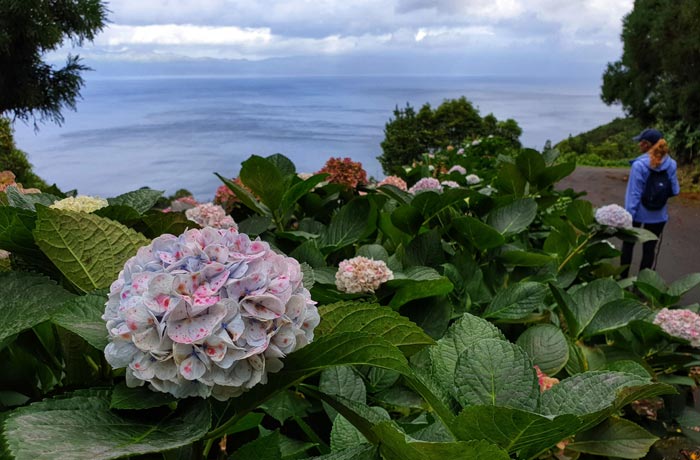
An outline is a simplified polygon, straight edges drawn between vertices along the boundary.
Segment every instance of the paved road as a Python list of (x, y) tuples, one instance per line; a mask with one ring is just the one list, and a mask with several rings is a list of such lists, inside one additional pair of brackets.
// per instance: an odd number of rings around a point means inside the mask
[[(669, 206), (669, 221), (664, 230), (656, 269), (668, 284), (690, 273), (700, 272), (700, 201), (695, 197), (686, 196), (682, 192), (681, 196), (672, 199)], [(572, 188), (577, 191), (586, 191), (588, 195), (583, 198), (593, 203), (595, 207), (614, 203), (623, 205), (627, 179), (628, 169), (612, 168), (600, 168), (579, 166), (573, 174), (560, 182), (557, 188), (561, 189)], [(686, 305), (700, 301), (700, 287), (689, 292), (680, 303)], [(641, 245), (636, 245), (631, 275), (636, 275), (641, 255)]]

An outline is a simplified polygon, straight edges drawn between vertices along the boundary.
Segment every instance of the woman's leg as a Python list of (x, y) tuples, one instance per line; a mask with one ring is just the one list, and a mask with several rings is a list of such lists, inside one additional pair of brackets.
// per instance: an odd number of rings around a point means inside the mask
[[(621, 258), (620, 262), (621, 266), (626, 266), (624, 270), (620, 273), (622, 278), (627, 278), (629, 275), (629, 268), (633, 258), (634, 242), (623, 241), (622, 247)], [(633, 227), (640, 227), (641, 223), (637, 222), (633, 222)]]
[[(643, 251), (642, 260), (640, 266), (640, 271), (646, 268), (655, 269), (655, 261), (657, 241), (656, 240), (643, 243)], [(644, 224), (644, 228), (652, 232), (658, 237), (660, 237), (666, 222), (659, 222), (661, 223)]]

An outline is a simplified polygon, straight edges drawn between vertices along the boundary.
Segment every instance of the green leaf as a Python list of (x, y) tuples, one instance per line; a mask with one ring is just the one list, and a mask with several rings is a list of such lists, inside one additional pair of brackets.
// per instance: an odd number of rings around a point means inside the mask
[(311, 405), (307, 400), (303, 399), (300, 394), (287, 390), (278, 393), (259, 407), (281, 424), (290, 418), (297, 416), (302, 418), (306, 416), (307, 412)]
[(376, 460), (376, 446), (366, 444), (362, 444), (346, 449), (330, 453), (325, 455), (309, 458), (308, 460)]
[(321, 235), (321, 242), (324, 247), (331, 247), (334, 249), (339, 249), (356, 242), (361, 238), (367, 235), (367, 230), (372, 229), (373, 221), (373, 215), (377, 212), (373, 208), (368, 200), (362, 199), (355, 199), (341, 208), (332, 218), (330, 224)]
[[(304, 262), (315, 269), (325, 267), (326, 263), (323, 254), (318, 247), (316, 241), (313, 240), (309, 240), (301, 244), (290, 253), (290, 256), (294, 258), (300, 262)], [(330, 284), (335, 284), (334, 276)]]
[[(645, 367), (638, 363), (634, 361), (628, 360), (622, 360), (609, 363), (606, 365), (604, 370), (620, 372), (636, 375), (642, 378), (650, 378), (652, 377), (650, 373)], [(668, 381), (663, 383), (669, 383)]]
[(516, 157), (516, 165), (523, 176), (530, 184), (535, 184), (538, 177), (546, 168), (545, 161), (540, 153), (531, 149), (525, 149)]
[(71, 283), (85, 292), (108, 288), (117, 277), (125, 262), (136, 253), (139, 248), (148, 244), (148, 240), (142, 235), (116, 222), (90, 214), (56, 210), (40, 206), (37, 210), (37, 222), (34, 234), (37, 243), (42, 250)]
[(522, 196), (524, 195), (527, 182), (525, 178), (516, 165), (511, 163), (503, 163), (498, 173), (495, 183), (497, 189), (506, 193), (518, 196)]
[(9, 186), (4, 190), (10, 206), (34, 212), (36, 204), (40, 204), (45, 206), (49, 206), (59, 199), (55, 196), (47, 193), (29, 194), (23, 194), (14, 186)]
[(325, 173), (321, 174), (317, 174), (303, 181), (299, 182), (294, 185), (284, 193), (281, 204), (281, 208), (286, 211), (291, 210), (298, 200), (311, 191), (315, 187), (326, 179), (329, 175)]
[(493, 325), (484, 319), (465, 313), (461, 318), (452, 325), (443, 338), (438, 341), (436, 346), (429, 349), (432, 367), (432, 373), (436, 381), (449, 387), (453, 381), (458, 358), (463, 352), (481, 340), (492, 339), (504, 339), (503, 334)]
[[(366, 403), (366, 389), (363, 379), (349, 366), (338, 366), (322, 370), (319, 381), (319, 389), (324, 393), (331, 395), (338, 395), (346, 398), (350, 400)], [(331, 408), (324, 403), (324, 407), (332, 421), (337, 413)]]
[(435, 344), (433, 340), (428, 336), (416, 325), (389, 308), (375, 304), (355, 302), (339, 302), (334, 304), (321, 306), (319, 310), (322, 320), (314, 332), (320, 336), (324, 336), (342, 332), (363, 332), (379, 336), (388, 341), (406, 354), (410, 355), (429, 345)]
[[(138, 211), (131, 207), (126, 205), (111, 205), (95, 210), (92, 214), (119, 222), (125, 225), (130, 226), (141, 219), (141, 215)], [(158, 211), (162, 214), (164, 213)]]
[(584, 232), (588, 232), (589, 228), (595, 221), (594, 213), (592, 204), (588, 201), (582, 200), (575, 200), (567, 207), (566, 214), (567, 218), (580, 230)]
[(537, 308), (543, 306), (545, 298), (547, 294), (547, 288), (544, 284), (533, 282), (520, 282), (509, 286), (498, 292), (484, 313), (484, 317), (488, 318), (507, 319), (516, 320), (521, 319), (533, 312)]
[(114, 386), (111, 396), (109, 408), (114, 409), (118, 409), (141, 410), (164, 406), (172, 404), (178, 401), (175, 397), (169, 394), (150, 390), (146, 387), (141, 387), (129, 388), (123, 382)]
[(518, 346), (503, 340), (487, 339), (478, 342), (465, 350), (459, 357), (454, 375), (455, 389), (454, 397), (465, 407), (473, 405), (486, 405), (505, 406), (529, 410), (537, 409), (540, 390), (535, 369), (532, 362), (526, 353)]
[(616, 282), (609, 278), (604, 279), (597, 279), (575, 291), (571, 296), (571, 303), (567, 305), (571, 310), (571, 314), (575, 320), (573, 324), (568, 324), (573, 336), (578, 337), (589, 324), (596, 315), (603, 305), (623, 298), (623, 294), (622, 290)]
[(551, 263), (556, 260), (549, 254), (544, 254), (533, 252), (516, 250), (505, 252), (499, 255), (499, 259), (505, 264), (508, 265), (524, 267), (540, 267)]
[(589, 371), (566, 378), (541, 395), (540, 412), (546, 416), (553, 416), (567, 414), (573, 414), (582, 418), (586, 427), (594, 426), (616, 411), (635, 400), (666, 394), (675, 393), (673, 386), (657, 383), (651, 383), (650, 379), (619, 372)]
[(51, 280), (38, 274), (18, 272), (0, 273), (0, 342), (12, 336), (46, 321), (61, 308), (62, 304), (75, 296)]
[(413, 281), (399, 288), (389, 304), (389, 307), (396, 309), (409, 302), (415, 300), (429, 297), (445, 295), (451, 292), (454, 287), (447, 277), (441, 277), (434, 280)]
[(553, 184), (570, 175), (575, 170), (576, 166), (576, 162), (569, 162), (567, 163), (563, 163), (553, 166), (547, 167), (539, 176), (537, 181), (539, 189), (543, 189)]
[(612, 417), (599, 425), (585, 432), (576, 435), (575, 442), (568, 445), (567, 449), (578, 452), (610, 457), (632, 459), (638, 459), (644, 457), (648, 452), (650, 448), (659, 438), (653, 435), (638, 425), (628, 420)]
[(272, 220), (270, 217), (257, 215), (252, 215), (247, 218), (239, 223), (238, 224), (239, 232), (247, 234), (250, 236), (257, 236), (268, 230), (272, 224)]
[(270, 209), (266, 206), (258, 202), (257, 198), (247, 190), (230, 180), (217, 173), (215, 174), (236, 196), (241, 202), (244, 205), (261, 216), (272, 216)]
[(444, 210), (458, 203), (464, 204), (464, 200), (469, 197), (471, 192), (467, 189), (461, 188), (450, 188), (439, 194), (433, 191), (420, 193), (411, 201), (411, 206), (419, 210), (426, 221), (437, 215)]
[(85, 296), (75, 297), (64, 303), (51, 317), (52, 322), (76, 334), (81, 337), (91, 345), (102, 352), (108, 343), (106, 323), (101, 317), (104, 313), (107, 296), (98, 294), (89, 294)]
[(630, 299), (622, 299), (606, 303), (601, 307), (585, 329), (582, 334), (585, 337), (608, 333), (620, 328), (628, 325), (631, 321), (647, 319), (653, 312), (643, 304), (636, 300)]
[(531, 458), (576, 433), (582, 422), (575, 415), (562, 415), (551, 419), (534, 413), (512, 408), (487, 405), (485, 406), (473, 406), (465, 408), (457, 417), (455, 427), (455, 434), (459, 440), (467, 441), (472, 440), (485, 440), (497, 445), (511, 453), (517, 454), (518, 458)]
[[(352, 425), (345, 417), (341, 416), (334, 419), (330, 436), (330, 446), (333, 451), (343, 450), (357, 445), (369, 443), (359, 430)], [(368, 407), (367, 409), (375, 413), (377, 417), (383, 420), (391, 420), (390, 416), (385, 409), (378, 407)]]
[(400, 204), (407, 204), (411, 202), (413, 198), (413, 195), (392, 185), (384, 185), (376, 189), (381, 193), (386, 195), (393, 199)]
[(199, 228), (198, 224), (192, 221), (188, 220), (184, 213), (178, 212), (163, 213), (157, 210), (152, 210), (143, 215), (141, 219), (144, 234), (150, 237), (155, 238), (161, 235), (166, 234), (179, 235), (183, 233), (188, 229)]
[(569, 350), (566, 338), (560, 328), (550, 324), (538, 324), (529, 328), (521, 334), (516, 343), (519, 346), (529, 355), (535, 365), (539, 367), (542, 372), (549, 375), (555, 375), (565, 366), (569, 359)]
[(130, 207), (137, 211), (139, 214), (143, 214), (152, 208), (163, 194), (163, 191), (154, 190), (145, 188), (129, 192), (107, 200), (110, 206), (114, 206), (121, 205)]
[(640, 271), (637, 277), (635, 284), (644, 284), (652, 287), (661, 293), (666, 293), (668, 289), (664, 281), (661, 277), (656, 271), (649, 269), (645, 269)]
[(488, 225), (473, 217), (466, 216), (457, 218), (452, 220), (452, 225), (457, 232), (467, 238), (477, 249), (484, 250), (498, 247), (504, 244), (505, 240), (502, 234), (492, 226)]
[(279, 208), (285, 191), (285, 181), (282, 173), (272, 161), (256, 155), (252, 155), (251, 157), (243, 162), (241, 167), (240, 176), (241, 181), (271, 210), (275, 210)]
[(423, 217), (417, 209), (409, 205), (403, 205), (396, 208), (391, 215), (391, 221), (396, 228), (410, 235), (416, 235), (422, 226), (423, 221)]
[(616, 234), (621, 240), (631, 242), (640, 243), (644, 243), (650, 241), (655, 241), (659, 238), (652, 232), (646, 229), (642, 228), (630, 228), (628, 229), (618, 229)]
[(453, 442), (426, 442), (414, 440), (403, 432), (392, 421), (386, 421), (379, 424), (371, 430), (381, 439), (380, 450), (385, 460), (415, 460), (438, 459), (463, 460), (483, 459), (496, 460), (509, 460), (508, 454), (498, 447), (485, 441)]
[(230, 458), (237, 460), (282, 460), (282, 454), (280, 445), (282, 437), (278, 431), (275, 431), (270, 434), (258, 438), (244, 445), (234, 452)]
[(145, 420), (142, 414), (133, 416), (110, 411), (110, 392), (90, 390), (71, 397), (43, 401), (14, 411), (9, 416), (5, 424), (5, 436), (11, 453), (18, 459), (47, 459), (68, 458), (76, 460), (100, 460), (163, 451), (187, 445), (202, 437), (209, 428), (211, 416), (208, 402), (200, 399), (193, 399), (181, 402), (177, 413), (165, 416), (153, 421)]
[(33, 257), (42, 254), (36, 245), (32, 232), (35, 226), (36, 218), (35, 212), (13, 207), (4, 206), (0, 206), (0, 248), (12, 252)]
[(494, 210), (488, 215), (487, 223), (493, 227), (503, 235), (506, 236), (516, 234), (524, 230), (531, 224), (535, 217), (537, 212), (537, 204), (532, 198), (523, 199), (517, 200), (512, 203)]
[(700, 273), (694, 273), (686, 276), (672, 283), (669, 287), (667, 293), (672, 296), (681, 296), (683, 295), (700, 284)]
[(272, 163), (280, 172), (284, 176), (296, 175), (296, 168), (293, 162), (288, 158), (282, 154), (276, 153), (266, 157), (265, 159)]
[(371, 244), (369, 245), (364, 245), (358, 248), (356, 255), (365, 257), (371, 259), (380, 261), (388, 262), (389, 258), (389, 255), (386, 249), (382, 246), (378, 244)]

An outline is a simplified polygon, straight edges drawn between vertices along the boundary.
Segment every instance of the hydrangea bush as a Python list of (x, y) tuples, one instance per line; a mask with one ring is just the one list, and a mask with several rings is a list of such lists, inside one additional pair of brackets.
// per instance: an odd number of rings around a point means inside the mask
[(110, 343), (105, 349), (106, 360), (115, 368), (126, 368), (127, 384), (134, 387), (148, 382), (153, 389), (180, 397), (193, 396), (224, 398), (236, 396), (257, 384), (266, 382), (266, 374), (282, 369), (281, 358), (312, 341), (320, 318), (308, 290), (303, 287), (300, 266), (296, 260), (273, 252), (267, 243), (249, 238), (233, 229), (190, 229), (180, 236), (162, 235), (127, 261), (117, 280), (112, 284), (103, 319), (107, 322)]

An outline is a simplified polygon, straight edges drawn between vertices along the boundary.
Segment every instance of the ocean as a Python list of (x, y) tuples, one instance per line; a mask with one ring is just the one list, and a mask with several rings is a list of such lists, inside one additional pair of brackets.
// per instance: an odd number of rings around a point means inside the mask
[(417, 109), (427, 102), (436, 107), (445, 99), (466, 96), (485, 115), (492, 112), (499, 120), (513, 117), (523, 129), (522, 141), (525, 146), (541, 150), (547, 140), (556, 142), (610, 121), (621, 114), (619, 107), (608, 107), (599, 100), (599, 81), (562, 81), (539, 79), (468, 77), (196, 77), (100, 78), (92, 76), (88, 79), (76, 112), (66, 111), (64, 125), (42, 124), (37, 133), (31, 124), (15, 123), (15, 137), (18, 147), (27, 152), (37, 174), (64, 190), (76, 189), (82, 194), (110, 197), (145, 186), (171, 193), (180, 188), (187, 188), (201, 201), (211, 199), (220, 182), (214, 172), (230, 177), (237, 176), (241, 162), (253, 154), (266, 155), (281, 153), (293, 160), (299, 172), (316, 172), (329, 157), (349, 157), (362, 163), (369, 175), (382, 179), (383, 175), (376, 157), (380, 155), (384, 127), (396, 106), (402, 107), (409, 103)]

